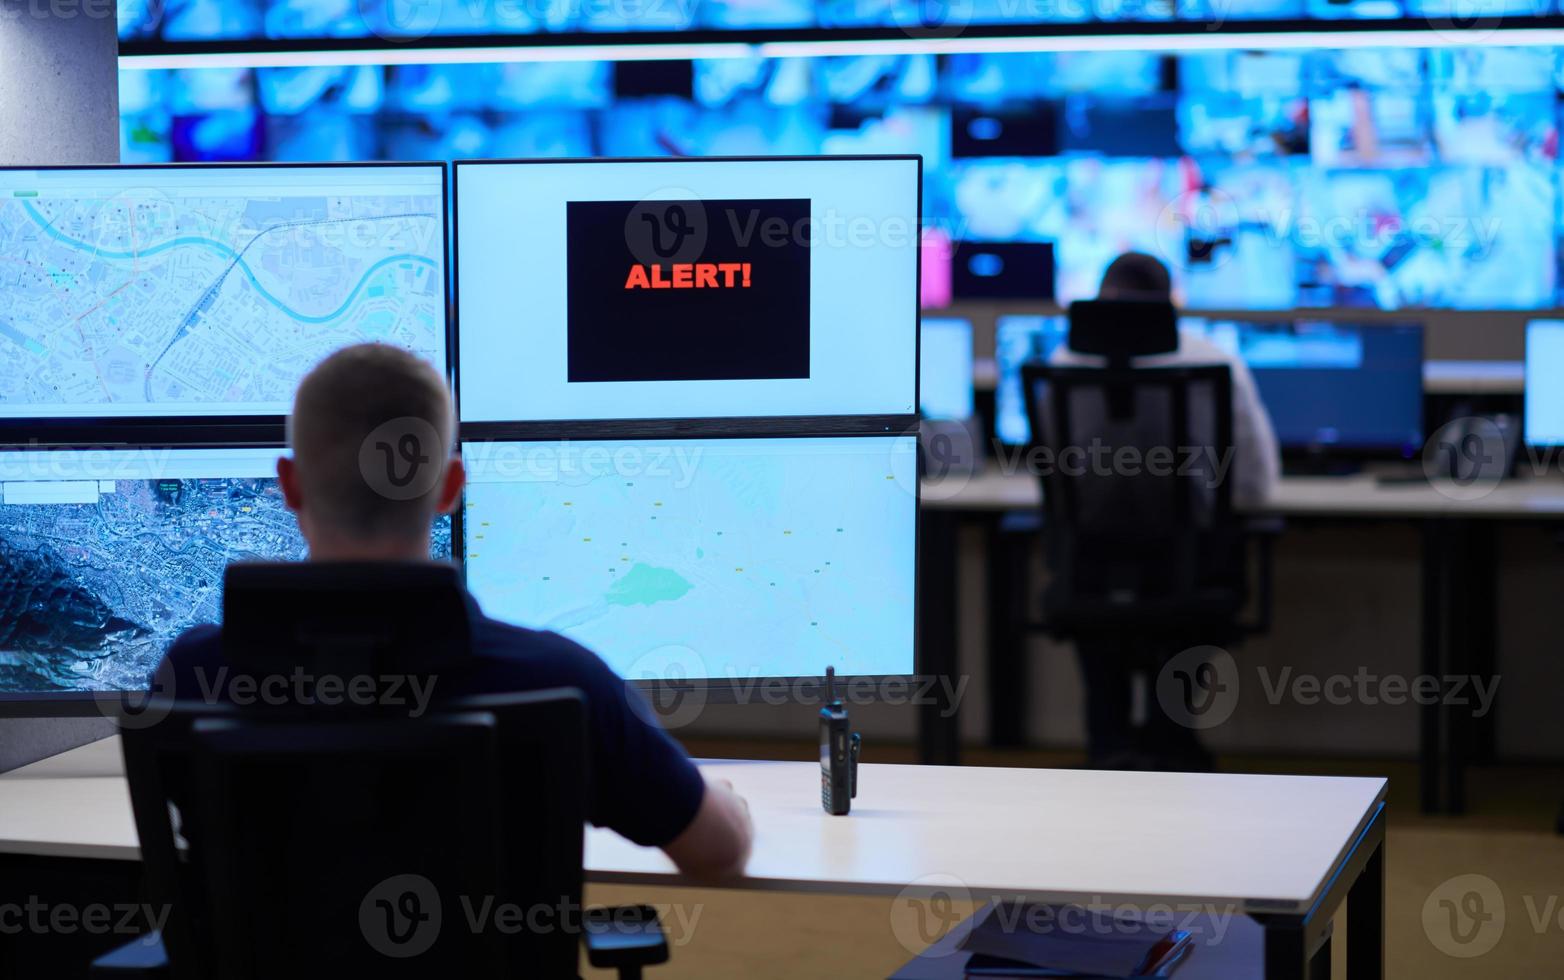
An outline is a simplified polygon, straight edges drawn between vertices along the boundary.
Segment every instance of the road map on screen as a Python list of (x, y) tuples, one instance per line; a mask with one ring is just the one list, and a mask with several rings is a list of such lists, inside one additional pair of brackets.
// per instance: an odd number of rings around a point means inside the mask
[(299, 379), (329, 352), (354, 342), (380, 341), (409, 349), (445, 368), (443, 201), (440, 168), (249, 168), (145, 170), (6, 171), (0, 179), (0, 417), (284, 414)]

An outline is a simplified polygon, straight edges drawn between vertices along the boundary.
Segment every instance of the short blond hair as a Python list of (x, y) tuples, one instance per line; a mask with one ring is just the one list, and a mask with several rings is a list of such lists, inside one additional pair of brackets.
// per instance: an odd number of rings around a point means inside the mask
[(300, 383), (287, 429), (301, 491), (312, 516), (353, 540), (410, 540), (426, 534), (433, 519), (443, 475), (455, 441), (455, 414), (446, 380), (430, 363), (401, 348), (375, 342), (342, 348), (322, 361)]

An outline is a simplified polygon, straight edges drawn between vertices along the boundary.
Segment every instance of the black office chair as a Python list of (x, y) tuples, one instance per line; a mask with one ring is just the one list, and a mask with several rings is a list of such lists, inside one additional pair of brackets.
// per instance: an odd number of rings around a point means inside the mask
[[(226, 582), (224, 648), (254, 678), (287, 677), (290, 697), (251, 705), (168, 702), (141, 713), (160, 721), (121, 732), (150, 902), (170, 912), (160, 936), (135, 940), (93, 963), (93, 976), (268, 978), (295, 975), (574, 977), (583, 939), (592, 963), (633, 979), (669, 955), (655, 911), (646, 907), (582, 910), (582, 846), (589, 767), (584, 706), (575, 690), (479, 696), (439, 701), (419, 717), (396, 699), (389, 679), (404, 669), (437, 686), (441, 672), (462, 669), (466, 606), (454, 569), (445, 566), (234, 566)], [(342, 699), (342, 679), (380, 678), (361, 687), (372, 699)], [(412, 619), (414, 611), (444, 610), (441, 621)], [(407, 628), (375, 631), (388, 620)]]
[[(1233, 440), (1231, 377), (1227, 365), (1135, 368), (1131, 359), (1176, 351), (1179, 341), (1172, 304), (1131, 301), (1089, 301), (1071, 306), (1070, 349), (1105, 358), (1105, 367), (1024, 366), (1022, 380), (1035, 444), (1056, 462), (1042, 470), (1047, 562), (1052, 578), (1044, 594), (1042, 628), (1065, 639), (1085, 630), (1133, 637), (1186, 635), (1194, 643), (1225, 643), (1268, 628), (1270, 612), (1269, 535), (1258, 536), (1232, 509), (1230, 479), (1219, 478), (1216, 460), (1231, 459)], [(1251, 539), (1261, 544), (1257, 618), (1246, 622), (1241, 616), (1250, 601), (1245, 548)], [(1131, 463), (1114, 462), (1121, 452)]]
[[(1166, 302), (1092, 301), (1072, 305), (1069, 348), (1105, 359), (1101, 368), (1025, 364), (1021, 377), (1033, 436), (1028, 456), (1042, 463), (1043, 511), (1006, 516), (997, 566), (1011, 583), (1010, 596), (996, 598), (1009, 608), (1000, 644), (1020, 647), (1028, 630), (1042, 630), (1057, 640), (1119, 648), (1141, 657), (1137, 665), (1154, 670), (1157, 658), (1200, 644), (1225, 645), (1269, 628), (1271, 612), (1271, 543), (1280, 522), (1239, 517), (1232, 509), (1230, 480), (1218, 479), (1213, 460), (1229, 458), (1233, 448), (1231, 376), (1227, 365), (1131, 368), (1133, 358), (1174, 352), (1179, 344), (1175, 310)], [(1037, 611), (1026, 578), (1039, 533), (1050, 578)], [(1257, 553), (1255, 589), (1250, 588), (1251, 545)]]

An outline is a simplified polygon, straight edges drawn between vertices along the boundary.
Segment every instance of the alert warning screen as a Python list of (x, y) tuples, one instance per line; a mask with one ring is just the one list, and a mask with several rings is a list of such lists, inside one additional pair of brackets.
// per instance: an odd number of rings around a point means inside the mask
[(566, 203), (567, 373), (569, 383), (737, 380), (750, 379), (802, 379), (810, 376), (810, 287), (811, 201), (802, 198), (768, 199), (573, 201)]
[(457, 399), (463, 422), (510, 422), (909, 415), (917, 413), (920, 163), (917, 157), (871, 157), (537, 161), (458, 161), (455, 165), (457, 348)]

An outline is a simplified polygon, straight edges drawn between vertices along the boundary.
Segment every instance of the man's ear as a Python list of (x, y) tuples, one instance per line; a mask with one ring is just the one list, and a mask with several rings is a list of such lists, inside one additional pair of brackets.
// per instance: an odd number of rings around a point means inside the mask
[(459, 506), (466, 479), (464, 466), (460, 458), (453, 456), (449, 461), (438, 493), (436, 514), (450, 514)]
[(297, 513), (301, 510), (303, 503), (295, 462), (290, 457), (279, 457), (277, 464), (278, 481), (283, 494), (285, 503), (289, 510)]

